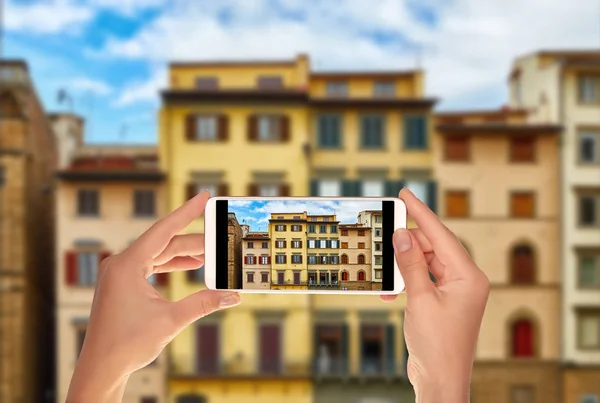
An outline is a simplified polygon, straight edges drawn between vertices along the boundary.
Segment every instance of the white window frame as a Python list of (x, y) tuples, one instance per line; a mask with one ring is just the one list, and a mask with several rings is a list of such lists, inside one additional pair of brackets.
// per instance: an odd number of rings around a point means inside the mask
[(99, 252), (82, 251), (77, 253), (77, 259), (78, 275), (77, 279), (79, 285), (90, 286), (94, 285), (96, 282), (98, 272), (99, 264)]
[(279, 186), (274, 184), (260, 184), (262, 185), (258, 185), (258, 195), (261, 197), (275, 197), (279, 196)]
[(581, 75), (579, 78), (580, 82), (578, 82), (580, 94), (579, 95), (579, 101), (583, 103), (597, 103), (599, 99), (600, 95), (598, 92), (599, 83), (597, 82), (600, 78), (594, 75)]
[(320, 249), (324, 249), (327, 248), (327, 240), (319, 240), (319, 247)]
[(333, 239), (332, 241), (331, 239), (331, 248), (337, 248), (335, 249), (339, 248), (339, 241), (337, 239)]
[(211, 197), (217, 195), (217, 190), (218, 186), (216, 184), (212, 183), (200, 183), (196, 185), (196, 191), (198, 195), (202, 191), (206, 190), (210, 193)]
[(367, 197), (383, 197), (385, 194), (385, 185), (383, 180), (363, 180), (362, 183), (362, 196)]
[(373, 90), (373, 95), (376, 97), (394, 97), (396, 94), (396, 83), (393, 81), (379, 81), (374, 83)]
[(276, 141), (279, 139), (280, 127), (281, 123), (280, 118), (276, 116), (266, 115), (262, 115), (257, 117), (257, 121), (258, 141)]
[(217, 138), (217, 130), (218, 126), (217, 117), (215, 116), (202, 115), (197, 117), (196, 139), (200, 140), (211, 141), (215, 141)]
[(340, 197), (342, 193), (342, 188), (341, 181), (339, 180), (325, 179), (327, 180), (320, 180), (318, 183), (318, 195), (326, 197)]
[(316, 240), (312, 239), (310, 240), (308, 240), (308, 247), (309, 249), (313, 249), (316, 248)]

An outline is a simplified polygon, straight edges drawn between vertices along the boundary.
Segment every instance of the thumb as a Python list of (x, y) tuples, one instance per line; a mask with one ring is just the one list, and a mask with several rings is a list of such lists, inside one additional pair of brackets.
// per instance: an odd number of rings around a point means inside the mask
[(179, 301), (172, 304), (173, 314), (179, 327), (184, 328), (195, 321), (216, 311), (235, 306), (240, 304), (240, 298), (238, 294), (234, 292), (207, 290), (201, 290), (190, 295)]
[(432, 289), (433, 285), (429, 276), (427, 263), (423, 252), (418, 242), (408, 229), (397, 229), (394, 234), (393, 241), (396, 260), (405, 283), (406, 291), (408, 295), (424, 292)]

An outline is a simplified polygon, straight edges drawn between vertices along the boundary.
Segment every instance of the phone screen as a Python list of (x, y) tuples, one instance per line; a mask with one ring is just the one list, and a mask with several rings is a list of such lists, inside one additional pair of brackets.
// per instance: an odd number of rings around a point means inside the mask
[(392, 242), (394, 227), (394, 201), (368, 200), (303, 200), (299, 199), (257, 200), (216, 200), (216, 289), (242, 290), (247, 289), (266, 291), (270, 290), (355, 291), (394, 291), (394, 260)]

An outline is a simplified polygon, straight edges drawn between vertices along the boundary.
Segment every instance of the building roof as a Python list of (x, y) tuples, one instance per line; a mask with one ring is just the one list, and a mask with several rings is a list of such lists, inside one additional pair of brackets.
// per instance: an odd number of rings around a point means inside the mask
[(309, 98), (307, 92), (303, 90), (293, 89), (268, 89), (247, 88), (229, 89), (211, 90), (189, 89), (172, 89), (160, 91), (163, 102), (171, 104), (186, 103), (194, 102), (199, 103), (232, 102), (247, 102), (251, 103), (260, 102), (295, 103), (307, 103)]
[(448, 117), (453, 118), (482, 117), (484, 118), (493, 117), (504, 117), (512, 115), (516, 115), (525, 116), (529, 113), (529, 110), (524, 108), (514, 108), (502, 107), (498, 109), (483, 110), (461, 110), (438, 112), (436, 113), (436, 117), (444, 118)]
[(177, 68), (184, 67), (235, 67), (258, 66), (290, 66), (295, 64), (298, 58), (304, 58), (309, 57), (305, 54), (300, 54), (294, 59), (269, 59), (239, 60), (231, 59), (227, 60), (223, 59), (224, 60), (190, 61), (174, 61), (169, 63), (169, 67)]
[[(155, 149), (139, 150), (136, 154), (136, 148), (128, 149), (126, 147), (116, 152), (108, 152), (100, 146), (95, 150), (91, 149), (86, 146), (79, 150), (79, 154), (68, 166), (57, 173), (57, 177), (63, 180), (70, 181), (88, 180), (93, 181), (163, 181), (167, 175), (159, 170), (158, 157)], [(146, 151), (146, 153), (139, 152)]]
[(249, 232), (246, 236), (241, 239), (246, 240), (269, 240), (270, 238), (268, 233), (266, 232)]
[(357, 223), (353, 223), (355, 224), (340, 224), (340, 229), (366, 229), (370, 230), (371, 228), (371, 227), (365, 224)]
[(479, 124), (440, 124), (436, 126), (437, 131), (443, 135), (467, 134), (471, 135), (484, 134), (517, 135), (552, 135), (557, 134), (562, 130), (562, 126), (550, 124), (529, 124), (485, 123)]
[(378, 71), (374, 70), (370, 71), (314, 71), (310, 73), (311, 78), (338, 79), (365, 78), (374, 79), (386, 79), (403, 77), (415, 75), (423, 72), (423, 70), (417, 69), (412, 70), (396, 70)]
[(411, 108), (416, 109), (431, 108), (438, 102), (438, 98), (421, 98), (417, 97), (411, 98), (397, 98), (392, 97), (388, 98), (364, 97), (359, 98), (355, 97), (342, 97), (336, 98), (328, 96), (322, 97), (312, 97), (308, 100), (310, 104), (317, 107), (349, 107), (366, 108), (370, 107), (389, 108)]
[(28, 66), (27, 62), (23, 59), (0, 59), (0, 66), (10, 66), (21, 67), (25, 69), (26, 70), (28, 70)]

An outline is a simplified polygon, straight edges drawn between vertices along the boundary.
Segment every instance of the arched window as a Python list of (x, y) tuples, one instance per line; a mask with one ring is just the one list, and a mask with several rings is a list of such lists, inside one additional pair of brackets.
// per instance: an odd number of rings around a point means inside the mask
[(341, 257), (341, 264), (348, 264), (348, 256), (345, 254), (344, 253)]
[(349, 273), (347, 271), (343, 271), (341, 275), (342, 281), (349, 281)]
[(359, 255), (358, 256), (358, 264), (365, 264), (365, 255), (361, 254)]
[(535, 262), (533, 249), (529, 245), (523, 244), (518, 244), (511, 250), (511, 283), (516, 284), (533, 284), (535, 281)]
[(535, 336), (533, 323), (528, 319), (519, 319), (513, 323), (511, 327), (512, 357), (531, 357), (535, 356), (534, 341)]
[(358, 272), (358, 281), (365, 281), (365, 272), (361, 270), (361, 271)]

